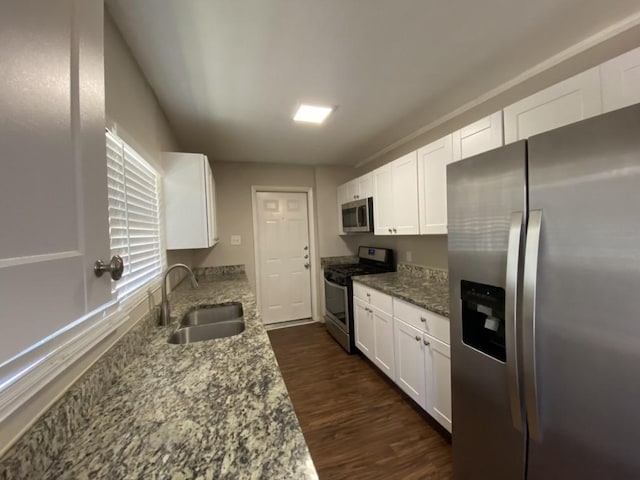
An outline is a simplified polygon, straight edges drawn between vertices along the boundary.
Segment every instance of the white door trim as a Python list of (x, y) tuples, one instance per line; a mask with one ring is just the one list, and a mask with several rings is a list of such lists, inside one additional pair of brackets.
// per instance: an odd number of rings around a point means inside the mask
[(308, 217), (310, 250), (311, 302), (312, 317), (314, 321), (319, 321), (318, 306), (318, 283), (317, 279), (318, 271), (318, 254), (316, 246), (315, 211), (314, 204), (313, 187), (297, 187), (269, 186), (251, 185), (253, 228), (254, 256), (256, 283), (256, 296), (258, 312), (261, 312), (260, 297), (260, 261), (258, 247), (258, 223), (256, 193), (261, 192), (274, 192), (303, 193), (307, 193), (307, 213)]

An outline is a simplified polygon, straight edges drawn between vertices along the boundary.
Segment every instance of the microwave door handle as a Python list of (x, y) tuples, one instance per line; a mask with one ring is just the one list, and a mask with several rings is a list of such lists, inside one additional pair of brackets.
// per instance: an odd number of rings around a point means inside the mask
[(366, 212), (365, 208), (361, 207), (357, 207), (356, 209), (357, 215), (357, 221), (358, 227), (362, 227), (365, 226), (366, 220), (364, 217), (366, 213)]

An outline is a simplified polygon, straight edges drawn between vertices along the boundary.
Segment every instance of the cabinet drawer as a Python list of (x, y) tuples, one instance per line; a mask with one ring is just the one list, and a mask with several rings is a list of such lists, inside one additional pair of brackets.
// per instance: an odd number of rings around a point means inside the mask
[(395, 317), (425, 332), (446, 344), (450, 343), (449, 321), (447, 318), (416, 306), (405, 301), (394, 298), (393, 305), (394, 317)]
[(392, 297), (374, 289), (355, 282), (353, 283), (354, 293), (354, 297), (358, 298), (366, 303), (376, 307), (385, 313), (392, 314)]

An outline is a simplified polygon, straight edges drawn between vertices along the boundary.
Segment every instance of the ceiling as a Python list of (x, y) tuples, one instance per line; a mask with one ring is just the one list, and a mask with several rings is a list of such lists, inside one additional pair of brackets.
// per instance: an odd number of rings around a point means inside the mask
[[(446, 0), (106, 0), (108, 8), (158, 98), (184, 150), (206, 153), (213, 160), (308, 164), (355, 164), (431, 121), (429, 106), (436, 103), (450, 107), (450, 111), (579, 41), (640, 10), (639, 0)], [(323, 126), (293, 123), (292, 115), (300, 102), (336, 105), (337, 109)]]

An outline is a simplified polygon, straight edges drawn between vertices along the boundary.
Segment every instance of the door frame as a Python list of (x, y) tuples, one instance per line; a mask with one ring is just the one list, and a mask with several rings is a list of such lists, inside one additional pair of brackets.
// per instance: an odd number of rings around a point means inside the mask
[(318, 310), (318, 255), (316, 245), (315, 210), (313, 191), (313, 187), (299, 186), (272, 186), (252, 185), (251, 188), (253, 231), (254, 255), (254, 261), (256, 280), (256, 303), (259, 314), (261, 310), (260, 281), (260, 260), (258, 248), (258, 230), (257, 197), (257, 192), (291, 193), (305, 193), (307, 198), (308, 233), (309, 237), (311, 288), (310, 295), (312, 321), (319, 321)]

